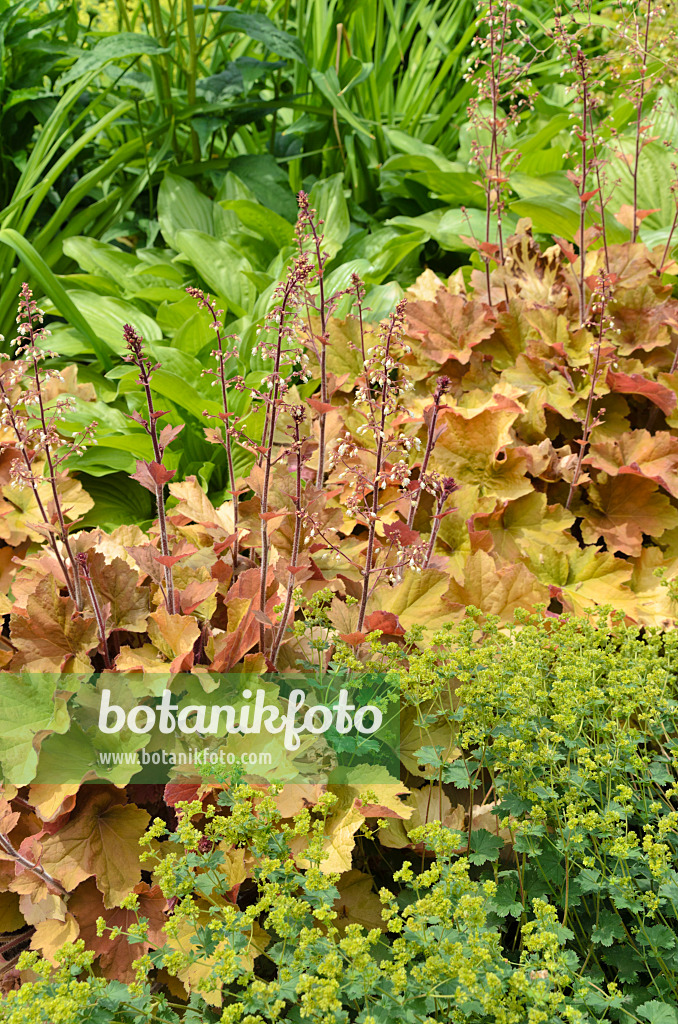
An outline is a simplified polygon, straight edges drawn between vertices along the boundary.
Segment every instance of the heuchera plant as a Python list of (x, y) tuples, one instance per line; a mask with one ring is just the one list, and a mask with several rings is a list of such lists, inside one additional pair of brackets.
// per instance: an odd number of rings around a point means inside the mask
[[(153, 387), (154, 367), (137, 330), (130, 324), (124, 333), (146, 408), (134, 416), (149, 436), (153, 458), (139, 461), (134, 478), (154, 496), (157, 520), (147, 533), (134, 523), (111, 532), (78, 530), (77, 518), (92, 504), (64, 465), (84, 444), (60, 433), (59, 410), (79, 385), (70, 370), (58, 377), (44, 366), (41, 315), (26, 287), (22, 296), (18, 352), (0, 371), (3, 404), (0, 527), (5, 541), (3, 610), (8, 626), (0, 655), (12, 718), (11, 743), (0, 748), (4, 764), (24, 765), (26, 786), (34, 780), (41, 739), (66, 727), (54, 708), (63, 695), (41, 693), (30, 673), (143, 673), (147, 688), (157, 671), (201, 673), (325, 668), (332, 657), (352, 666), (379, 661), (384, 639), (413, 653), (424, 628), (461, 619), (468, 604), (506, 623), (518, 607), (550, 605), (550, 614), (585, 611), (606, 600), (633, 622), (657, 626), (672, 621), (671, 591), (656, 574), (676, 575), (678, 478), (676, 312), (670, 284), (678, 269), (665, 253), (630, 241), (585, 252), (585, 323), (580, 322), (581, 256), (561, 243), (542, 251), (525, 220), (504, 243), (504, 260), (490, 269), (490, 306), (486, 266), (445, 281), (426, 271), (391, 316), (375, 326), (365, 319), (363, 286), (355, 277), (341, 294), (326, 295), (320, 225), (302, 195), (297, 254), (258, 339), (270, 367), (252, 395), (256, 413), (239, 420), (229, 398), (245, 381), (229, 376), (229, 353), (238, 341), (227, 339), (213, 298), (194, 288), (190, 293), (210, 311), (216, 337), (214, 381), (222, 396), (222, 413), (205, 427), (208, 440), (225, 447), (231, 469), (227, 499), (216, 508), (194, 478), (177, 481), (164, 456), (179, 430), (164, 425)], [(182, 797), (150, 788), (135, 794), (110, 787), (50, 787), (43, 781), (28, 788), (6, 787), (0, 882), (7, 942), (17, 928), (47, 954), (78, 934), (93, 943), (96, 917), (126, 913), (120, 902), (135, 884), (159, 928), (165, 902), (141, 876), (136, 843), (152, 812)], [(415, 777), (430, 777), (415, 755), (423, 743), (413, 708), (404, 711), (402, 758)], [(425, 727), (431, 744), (457, 757), (449, 722), (432, 707)], [(353, 840), (362, 819), (356, 795), (334, 824)], [(248, 478), (233, 478), (233, 451), (242, 444), (256, 456)], [(124, 975), (108, 944), (97, 947), (103, 971)], [(383, 792), (375, 803), (402, 817), (399, 794)], [(73, 755), (90, 741), (63, 735)], [(422, 799), (442, 809), (442, 790)], [(91, 836), (116, 835), (115, 848)], [(339, 302), (351, 308), (346, 318), (336, 317)]]

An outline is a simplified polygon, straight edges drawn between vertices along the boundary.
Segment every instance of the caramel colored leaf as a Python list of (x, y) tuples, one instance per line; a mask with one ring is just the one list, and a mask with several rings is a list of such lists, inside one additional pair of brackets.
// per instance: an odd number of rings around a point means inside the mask
[[(30, 523), (43, 523), (42, 517), (33, 491), (30, 487), (16, 488), (8, 484), (0, 488), (0, 538), (9, 544), (16, 545), (29, 538), (38, 542), (44, 539), (42, 534), (29, 526)], [(93, 507), (94, 502), (85, 491), (80, 482), (63, 474), (57, 474), (57, 490), (61, 500), (63, 513), (66, 520), (71, 522), (81, 517)], [(52, 488), (48, 480), (43, 480), (38, 486), (38, 493), (44, 507), (48, 509), (53, 502)], [(35, 467), (38, 476), (39, 467)]]
[(11, 642), (31, 661), (31, 668), (44, 671), (59, 671), (68, 658), (86, 653), (99, 645), (96, 622), (93, 617), (76, 616), (74, 602), (68, 597), (61, 597), (56, 582), (53, 578), (45, 578), (38, 583), (34, 593), (28, 599), (26, 608), (27, 616), (12, 616), (10, 623)]
[(623, 394), (639, 395), (646, 398), (668, 415), (672, 413), (676, 406), (676, 392), (660, 381), (655, 381), (639, 373), (631, 373), (615, 372), (611, 369), (608, 369), (606, 381), (611, 391)]
[(618, 551), (634, 557), (641, 555), (644, 534), (656, 538), (678, 525), (678, 511), (672, 506), (669, 498), (658, 491), (657, 485), (652, 481), (642, 477), (625, 478), (619, 476), (609, 478), (605, 483), (588, 485), (587, 497), (592, 507), (582, 506), (577, 508), (578, 514), (583, 516), (582, 535), (585, 542), (593, 544), (601, 537), (610, 552)]
[(425, 353), (441, 365), (451, 358), (462, 364), (468, 364), (473, 348), (493, 334), (495, 319), (492, 309), (480, 301), (467, 299), (463, 296), (450, 294), (445, 288), (437, 291), (433, 300), (426, 300), (410, 303), (407, 309), (407, 331), (409, 335), (422, 340)]
[(30, 948), (39, 951), (43, 957), (53, 964), (57, 964), (56, 954), (63, 945), (75, 942), (79, 935), (79, 929), (77, 921), (71, 913), (67, 913), (65, 921), (53, 920), (44, 920), (36, 925), (34, 934), (31, 939)]
[(26, 921), (20, 907), (20, 898), (16, 893), (10, 892), (0, 892), (0, 930), (4, 933), (16, 931), (21, 928), (27, 923), (32, 923)]
[(227, 534), (233, 533), (233, 517), (231, 501), (227, 502), (218, 509), (215, 508), (198, 482), (196, 476), (188, 476), (185, 481), (169, 484), (170, 495), (177, 499), (177, 504), (172, 510), (172, 515), (179, 514), (184, 516), (192, 522), (203, 525), (214, 525), (222, 527)]
[[(81, 937), (85, 942), (86, 948), (93, 951), (97, 956), (100, 968), (106, 977), (128, 982), (134, 980), (133, 961), (147, 951), (151, 946), (158, 947), (164, 944), (163, 926), (165, 921), (164, 911), (166, 900), (158, 886), (151, 887), (142, 881), (131, 890), (137, 895), (139, 908), (137, 912), (118, 908), (106, 909), (102, 896), (91, 878), (79, 885), (69, 898), (69, 910), (78, 922)], [(103, 917), (108, 928), (120, 927), (125, 933), (136, 922), (138, 916), (146, 918), (148, 922), (147, 929), (149, 942), (129, 943), (124, 934), (112, 940), (109, 933), (97, 937), (97, 918)]]
[[(352, 868), (352, 853), (355, 846), (355, 834), (364, 820), (364, 816), (355, 804), (355, 800), (349, 796), (335, 804), (334, 813), (325, 820), (325, 837), (323, 843), (323, 858), (320, 862), (320, 870), (325, 874), (346, 872)], [(305, 841), (299, 843), (292, 843), (293, 852), (298, 852), (297, 863), (300, 868), (305, 869), (311, 866), (310, 861), (303, 856)]]
[(502, 378), (518, 390), (526, 406), (526, 412), (521, 418), (521, 422), (530, 429), (530, 440), (541, 440), (546, 431), (546, 410), (551, 409), (567, 419), (574, 419), (574, 410), (579, 396), (571, 391), (563, 375), (547, 361), (525, 355), (519, 355), (514, 366), (504, 371)]
[(468, 556), (464, 567), (462, 584), (452, 579), (446, 595), (447, 600), (463, 610), (471, 604), (487, 614), (496, 614), (505, 622), (513, 619), (516, 608), (532, 608), (540, 602), (549, 602), (549, 591), (523, 564), (509, 564), (498, 566), (490, 555), (481, 549)]
[(371, 604), (378, 604), (378, 611), (395, 614), (401, 626), (406, 630), (418, 624), (434, 627), (448, 621), (450, 616), (442, 600), (449, 584), (449, 574), (436, 569), (429, 568), (419, 572), (407, 569), (400, 583), (388, 590), (383, 590), (377, 594)]
[(512, 427), (522, 412), (522, 407), (509, 397), (502, 395), (495, 395), (490, 406), (477, 410), (465, 408), (442, 408), (439, 418), (440, 425), (446, 428), (435, 447), (432, 462), (437, 471), (453, 477), (459, 483), (477, 486), (481, 495), (495, 495), (505, 500), (519, 497), (530, 492), (533, 488), (525, 473), (525, 458), (506, 447), (512, 442)]
[(472, 525), (468, 528), (474, 532), (487, 531), (490, 535), (494, 551), (504, 560), (518, 561), (535, 549), (541, 549), (544, 545), (564, 549), (570, 546), (570, 539), (564, 535), (575, 522), (575, 516), (560, 505), (548, 506), (546, 494), (536, 491), (508, 503), (489, 514), (472, 515)]
[(387, 927), (381, 916), (382, 904), (374, 888), (373, 877), (358, 870), (353, 869), (342, 875), (337, 885), (339, 896), (332, 907), (337, 916), (333, 923), (342, 935), (349, 924), (359, 924), (367, 930), (376, 928), (385, 931)]
[(111, 605), (106, 626), (133, 632), (144, 632), (149, 611), (149, 590), (139, 587), (139, 573), (118, 557), (107, 563), (103, 554), (96, 552), (89, 557), (88, 566), (95, 592), (100, 603)]
[(195, 619), (177, 614), (171, 616), (164, 605), (149, 616), (148, 633), (153, 644), (170, 660), (188, 654), (192, 649), (200, 634), (200, 630)]
[(642, 476), (657, 483), (674, 497), (678, 497), (678, 439), (664, 430), (652, 435), (645, 429), (627, 431), (617, 439), (592, 444), (589, 453), (584, 462), (612, 476), (620, 475), (633, 475)]
[[(346, 381), (339, 386), (339, 391), (352, 391), (356, 381), (364, 371), (360, 345), (360, 338), (359, 325), (357, 319), (339, 320), (335, 318), (331, 318), (328, 325), (329, 339), (326, 348), (326, 359), (329, 372), (338, 377), (346, 376)], [(369, 327), (367, 333), (369, 339)]]
[(148, 824), (149, 814), (133, 804), (124, 804), (125, 794), (93, 785), (82, 790), (75, 810), (63, 828), (42, 840), (42, 865), (70, 891), (87, 878), (94, 876), (98, 888), (103, 894), (106, 907), (116, 906), (140, 880), (141, 868), (138, 843)]
[(25, 894), (18, 897), (20, 910), (26, 924), (34, 926), (44, 921), (55, 921), (66, 922), (66, 905), (61, 896), (44, 891), (34, 895)]
[(70, 812), (75, 805), (75, 798), (79, 789), (79, 784), (34, 784), (30, 788), (28, 800), (42, 822), (51, 822), (64, 813)]

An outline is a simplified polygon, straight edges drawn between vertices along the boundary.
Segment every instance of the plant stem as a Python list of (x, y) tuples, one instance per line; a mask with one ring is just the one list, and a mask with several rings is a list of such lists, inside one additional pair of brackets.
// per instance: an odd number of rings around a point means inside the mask
[[(295, 512), (295, 522), (290, 566), (291, 570), (296, 567), (299, 553), (302, 525), (301, 488), (302, 482), (301, 471), (302, 467), (300, 433), (301, 417), (294, 416), (294, 440), (296, 455), (295, 478), (295, 492), (293, 500)], [(294, 573), (290, 571), (289, 576), (287, 593), (284, 607), (276, 635), (272, 646), (270, 659), (275, 669), (281, 643), (283, 639), (290, 613), (293, 598), (294, 582)]]
[[(33, 473), (31, 462), (23, 445), (19, 449), (28, 473), (28, 480), (42, 518), (47, 528), (47, 538), (64, 576), (69, 595), (75, 604), (75, 594), (68, 570), (64, 562), (51, 529), (51, 523), (39, 493), (37, 482)], [(11, 403), (11, 401), (1, 380), (0, 381), (0, 394), (2, 395), (11, 425), (18, 442), (22, 445), (22, 438)]]
[(442, 396), (449, 388), (450, 380), (446, 377), (440, 377), (437, 382), (432, 413), (428, 429), (427, 443), (419, 474), (419, 487), (411, 501), (407, 524), (408, 528), (412, 529), (420, 503), (422, 492), (421, 483), (424, 475), (427, 471), (428, 465), (435, 443), (436, 438), (435, 434), (437, 421), (440, 408), (440, 400)]
[(647, 7), (645, 23), (645, 30), (639, 94), (636, 111), (636, 131), (633, 176), (633, 213), (631, 241), (636, 242), (638, 230), (637, 216), (638, 194), (638, 173), (641, 150), (642, 118), (642, 109), (645, 96), (649, 37), (652, 8), (652, 0), (647, 0)]
[(582, 80), (583, 89), (582, 98), (583, 107), (581, 141), (582, 146), (581, 169), (581, 177), (579, 186), (580, 206), (579, 249), (579, 259), (580, 263), (578, 284), (579, 298), (580, 324), (584, 324), (586, 302), (585, 301), (585, 264), (586, 260), (585, 243), (585, 227), (586, 203), (581, 197), (587, 192), (586, 185), (588, 169), (587, 163), (588, 89), (587, 71), (584, 54), (580, 50), (577, 55), (577, 60)]
[[(144, 389), (149, 416), (149, 420), (145, 428), (151, 439), (156, 463), (162, 465), (162, 456), (157, 431), (157, 417), (154, 407), (150, 383), (151, 377), (150, 360), (145, 360), (142, 349), (141, 338), (130, 325), (125, 325), (124, 331), (128, 346), (133, 355), (129, 358), (137, 365), (140, 373), (139, 381)], [(164, 484), (156, 484), (155, 493), (159, 528), (161, 552), (163, 557), (170, 558), (170, 551), (167, 530), (164, 491)], [(175, 614), (175, 600), (173, 579), (171, 566), (164, 565), (166, 608), (170, 614)]]
[(9, 838), (0, 832), (0, 848), (9, 856), (18, 863), (26, 870), (34, 874), (41, 879), (49, 886), (54, 888), (60, 895), (65, 896), (67, 892), (62, 885), (55, 879), (42, 867), (38, 864), (31, 862), (14, 848)]
[[(325, 258), (321, 251), (322, 238), (319, 234), (313, 219), (312, 211), (308, 211), (305, 221), (311, 233), (316, 256), (316, 263), (319, 288), (320, 344), (320, 371), (321, 401), (324, 405), (329, 403), (329, 396), (327, 374), (326, 349), (328, 340), (327, 325), (327, 314), (324, 285), (324, 272)], [(326, 448), (326, 413), (322, 412), (319, 418), (319, 433), (318, 466), (316, 477), (316, 488), (321, 489), (324, 479)]]
[(78, 561), (82, 574), (94, 611), (105, 665), (106, 669), (111, 669), (112, 665), (106, 635), (104, 618), (89, 572), (87, 554), (85, 551), (78, 554)]
[[(46, 440), (44, 448), (48, 464), (50, 481), (56, 513), (59, 521), (62, 542), (66, 550), (73, 575), (73, 598), (79, 611), (82, 610), (82, 596), (77, 563), (73, 555), (68, 535), (68, 531), (63, 514), (60, 497), (57, 488), (55, 470), (49, 444)], [(47, 438), (48, 429), (44, 407), (37, 359), (34, 350), (32, 358), (35, 377), (42, 429)]]
[(592, 410), (596, 383), (600, 369), (604, 327), (604, 323), (607, 293), (604, 286), (601, 295), (599, 329), (596, 348), (596, 352), (592, 374), (585, 418), (583, 425), (583, 431), (578, 458), (569, 491), (565, 506), (568, 510), (580, 476), (583, 459), (591, 428)]
[(235, 488), (235, 475), (233, 459), (231, 436), (229, 430), (229, 419), (230, 415), (228, 403), (228, 397), (224, 367), (224, 352), (219, 320), (214, 306), (209, 298), (203, 295), (202, 300), (212, 317), (218, 345), (218, 357), (219, 363), (218, 372), (220, 383), (225, 426), (224, 433), (224, 444), (226, 452), (230, 487), (231, 491), (234, 527), (233, 564), (235, 571), (238, 561), (238, 531), (239, 523), (237, 494)]
[(384, 352), (384, 368), (381, 395), (379, 424), (377, 431), (377, 440), (375, 472), (372, 491), (372, 505), (369, 515), (368, 538), (364, 569), (362, 574), (363, 578), (362, 592), (357, 625), (357, 631), (362, 631), (370, 589), (369, 585), (373, 567), (374, 549), (379, 506), (379, 494), (383, 457), (387, 408), (388, 376), (387, 368), (391, 345), (397, 321), (397, 315), (391, 313)]
[[(264, 460), (264, 477), (261, 500), (261, 513), (263, 517), (268, 511), (268, 499), (273, 458), (273, 444), (277, 419), (279, 391), (280, 387), (280, 369), (287, 305), (296, 281), (293, 276), (289, 276), (284, 287), (281, 303), (277, 310), (278, 322), (277, 340), (274, 361), (272, 394), (268, 402), (264, 433), (266, 449)], [(261, 522), (260, 604), (262, 615), (265, 611), (269, 556), (268, 524), (262, 517)], [(260, 651), (265, 654), (265, 636), (264, 623), (260, 623)]]

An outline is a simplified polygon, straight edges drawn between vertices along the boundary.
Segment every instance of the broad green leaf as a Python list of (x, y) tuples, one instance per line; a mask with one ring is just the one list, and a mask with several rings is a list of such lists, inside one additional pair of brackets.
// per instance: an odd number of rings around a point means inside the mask
[(151, 35), (126, 32), (121, 32), (99, 40), (91, 50), (84, 52), (68, 71), (60, 77), (59, 84), (64, 86), (91, 72), (100, 70), (110, 61), (142, 55), (155, 56), (168, 51), (169, 47), (162, 47)]
[(268, 154), (245, 154), (232, 159), (228, 169), (242, 181), (262, 205), (273, 210), (292, 223), (296, 222), (298, 209), (296, 198), (290, 187), (288, 177), (273, 157)]
[(331, 260), (339, 252), (350, 231), (350, 219), (343, 186), (343, 174), (337, 174), (326, 179), (317, 181), (312, 188), (309, 195), (309, 204), (311, 208), (316, 210), (317, 218), (323, 222), (320, 230), (323, 237), (322, 250), (328, 253)]
[(105, 530), (112, 530), (119, 526), (134, 523), (141, 525), (151, 522), (156, 515), (152, 497), (148, 491), (133, 481), (124, 473), (113, 473), (102, 479), (83, 474), (81, 478), (86, 489), (94, 501), (94, 507), (85, 517), (79, 526), (84, 529), (93, 527)]
[(226, 210), (234, 211), (242, 224), (248, 229), (256, 232), (280, 249), (286, 246), (291, 245), (294, 239), (294, 230), (289, 221), (258, 203), (242, 199), (237, 200), (224, 200), (219, 204)]
[(186, 229), (197, 230), (209, 235), (214, 235), (214, 204), (190, 181), (180, 176), (166, 172), (158, 192), (158, 218), (163, 236), (169, 245), (177, 250), (176, 237), (179, 232)]
[(139, 262), (135, 256), (129, 253), (124, 253), (117, 247), (90, 237), (76, 236), (65, 240), (63, 244), (63, 253), (76, 261), (82, 269), (93, 275), (100, 274), (116, 283), (129, 287), (138, 272)]
[[(126, 324), (131, 324), (143, 338), (145, 342), (159, 341), (163, 336), (156, 322), (131, 303), (108, 295), (96, 295), (92, 292), (81, 290), (74, 290), (67, 294), (78, 315), (78, 322), (73, 324), (80, 330), (80, 324), (83, 320), (88, 325), (88, 340), (93, 336), (97, 337), (100, 350), (103, 341), (109, 349), (122, 355), (126, 350), (123, 329)], [(44, 308), (54, 312), (55, 302), (50, 310), (46, 303)]]
[(307, 59), (302, 46), (298, 39), (292, 35), (280, 29), (268, 18), (262, 14), (245, 13), (230, 5), (218, 5), (210, 8), (213, 13), (224, 12), (220, 24), (220, 28), (226, 28), (244, 33), (249, 39), (253, 39), (263, 43), (269, 49), (280, 56), (306, 64)]
[(238, 316), (243, 316), (252, 310), (257, 297), (255, 288), (246, 276), (245, 271), (252, 271), (251, 263), (226, 241), (214, 238), (198, 230), (181, 230), (175, 237), (176, 245), (182, 255), (190, 261), (207, 285), (227, 302), (230, 309)]

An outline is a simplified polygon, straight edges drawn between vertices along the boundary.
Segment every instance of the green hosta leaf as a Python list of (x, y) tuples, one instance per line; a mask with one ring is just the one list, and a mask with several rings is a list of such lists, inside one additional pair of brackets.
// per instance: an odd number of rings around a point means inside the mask
[(258, 203), (242, 199), (240, 200), (224, 200), (219, 204), (226, 210), (231, 210), (235, 212), (240, 222), (247, 228), (256, 232), (280, 249), (293, 243), (294, 237), (294, 230), (289, 221)]
[(92, 49), (82, 54), (69, 70), (60, 77), (59, 84), (64, 86), (88, 73), (95, 72), (101, 69), (111, 61), (141, 55), (155, 56), (167, 52), (169, 48), (163, 47), (151, 35), (126, 32), (120, 32), (100, 40), (96, 43)]
[[(579, 200), (575, 197), (569, 198), (563, 197), (559, 198), (553, 193), (548, 195), (536, 195), (528, 199), (521, 199), (510, 203), (510, 210), (521, 217), (529, 217), (532, 221), (533, 227), (536, 232), (550, 235), (558, 235), (570, 240), (574, 239), (580, 225)], [(588, 210), (587, 219), (588, 224), (592, 214)]]
[(190, 261), (207, 285), (227, 302), (230, 309), (238, 316), (243, 316), (252, 311), (257, 297), (256, 289), (244, 272), (252, 270), (251, 263), (227, 242), (196, 230), (181, 230), (176, 236), (176, 244), (182, 255)]
[(150, 524), (155, 516), (152, 497), (148, 491), (129, 479), (125, 473), (114, 473), (102, 479), (84, 474), (80, 478), (87, 492), (94, 501), (94, 506), (79, 525), (80, 528), (94, 528), (99, 527), (105, 530), (113, 530), (119, 526), (134, 523), (139, 525)]
[[(414, 217), (397, 216), (388, 220), (385, 224), (403, 228), (409, 228), (421, 231), (438, 243), (442, 249), (453, 251), (470, 251), (471, 247), (465, 239), (472, 238), (485, 238), (486, 226), (486, 216), (483, 211), (470, 207), (463, 211), (458, 209), (446, 210), (436, 210)], [(518, 219), (507, 211), (503, 219), (504, 237), (513, 232)], [(490, 241), (496, 241), (498, 229), (496, 216), (492, 215), (490, 223)]]
[(90, 237), (79, 236), (65, 239), (63, 246), (64, 254), (76, 261), (82, 269), (91, 274), (101, 274), (116, 284), (128, 289), (134, 286), (140, 266), (139, 260), (132, 254), (123, 252), (117, 247)]
[[(288, 177), (273, 157), (268, 154), (246, 154), (237, 157), (230, 162), (229, 170), (241, 180), (263, 206), (273, 210), (292, 223), (296, 223), (298, 208), (296, 198), (290, 187)], [(225, 196), (222, 198), (240, 198), (237, 196)]]
[[(162, 333), (156, 322), (131, 303), (121, 299), (106, 295), (98, 295), (88, 291), (74, 290), (69, 292), (68, 296), (82, 318), (86, 321), (90, 333), (94, 333), (100, 339), (99, 348), (102, 341), (111, 349), (122, 355), (126, 349), (123, 333), (124, 324), (130, 323), (142, 336), (145, 342), (159, 341), (162, 337)], [(42, 303), (47, 312), (57, 312), (56, 305), (51, 303)], [(80, 326), (69, 317), (76, 328)]]
[(158, 192), (158, 218), (163, 236), (169, 245), (178, 250), (176, 237), (179, 232), (185, 230), (195, 230), (210, 235), (214, 235), (214, 204), (193, 183), (182, 177), (168, 172), (163, 179)]
[(343, 189), (343, 174), (336, 174), (329, 178), (316, 182), (312, 188), (309, 197), (309, 204), (311, 208), (316, 210), (318, 218), (322, 220), (323, 250), (327, 252), (331, 259), (339, 252), (350, 231), (350, 219), (347, 205)]

